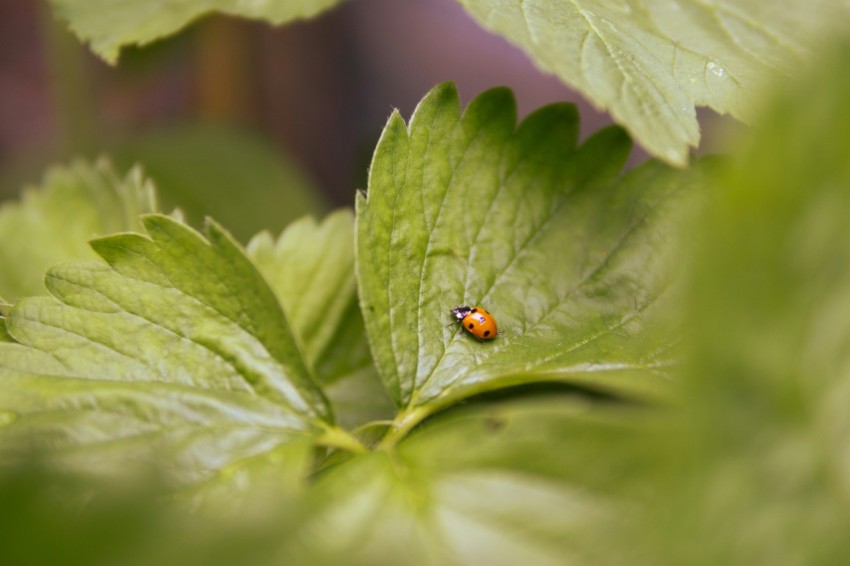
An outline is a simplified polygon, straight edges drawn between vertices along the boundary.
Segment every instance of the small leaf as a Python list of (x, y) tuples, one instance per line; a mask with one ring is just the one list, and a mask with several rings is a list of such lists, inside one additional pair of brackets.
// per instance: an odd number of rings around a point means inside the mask
[(96, 258), (87, 243), (93, 236), (139, 228), (139, 214), (156, 211), (154, 188), (138, 169), (131, 170), (123, 180), (117, 176), (107, 161), (102, 160), (93, 165), (79, 161), (69, 166), (52, 168), (47, 172), (40, 188), (27, 188), (20, 203), (7, 202), (0, 206), (0, 294), (10, 301), (26, 296), (44, 294), (44, 274), (50, 266), (64, 260)]
[(273, 293), (233, 239), (216, 224), (208, 222), (205, 239), (187, 227), (167, 217), (154, 215), (143, 218), (148, 235), (122, 234), (94, 240), (93, 247), (106, 262), (75, 262), (54, 267), (46, 276), (52, 297), (22, 299), (13, 307), (6, 320), (7, 330), (17, 343), (0, 343), (0, 411), (13, 415), (0, 438), (50, 442), (51, 451), (87, 466), (109, 468), (100, 459), (114, 455), (119, 464), (127, 453), (168, 451), (170, 458), (161, 460), (163, 468), (175, 467), (194, 482), (235, 461), (272, 449), (295, 438), (312, 437), (329, 428), (330, 413), (322, 392), (314, 382)]
[(305, 356), (314, 365), (319, 355), (328, 345), (355, 296), (353, 233), (353, 216), (349, 210), (341, 210), (329, 216), (320, 225), (310, 216), (290, 224), (275, 243), (268, 233), (257, 235), (248, 245), (248, 253), (269, 282), (303, 343)]
[(613, 2), (594, 0), (458, 0), (485, 27), (499, 33), (525, 50), (542, 69), (552, 72), (599, 107), (607, 110), (652, 154), (678, 166), (687, 164), (689, 146), (699, 145), (699, 129), (694, 106), (708, 106), (720, 113), (729, 113), (740, 119), (751, 119), (757, 107), (757, 91), (766, 78), (793, 75), (811, 60), (812, 48), (832, 26), (846, 29), (850, 16), (849, 4), (830, 0), (794, 0), (778, 6), (769, 0), (726, 1), (662, 0)]
[[(442, 84), (419, 104), (408, 130), (397, 113), (392, 116), (379, 143), (371, 169), (368, 196), (357, 202), (357, 266), (361, 301), (373, 355), (383, 380), (397, 404), (426, 413), (470, 395), (510, 385), (549, 379), (565, 379), (591, 385), (605, 385), (623, 393), (655, 387), (641, 382), (660, 383), (673, 358), (670, 349), (677, 339), (665, 319), (670, 316), (665, 306), (676, 269), (675, 236), (699, 192), (699, 167), (682, 173), (652, 162), (617, 180), (616, 174), (626, 158), (630, 140), (618, 129), (604, 130), (577, 149), (578, 119), (573, 105), (553, 105), (534, 113), (516, 129), (514, 102), (508, 90), (494, 89), (473, 100), (461, 118), (455, 87)], [(448, 310), (459, 304), (484, 306), (500, 324), (496, 340), (480, 342), (459, 330)]]
[(342, 425), (352, 427), (368, 421), (387, 418), (392, 415), (392, 406), (377, 377), (366, 340), (365, 330), (357, 301), (354, 275), (353, 216), (349, 210), (340, 210), (319, 223), (308, 217), (291, 224), (275, 242), (267, 232), (254, 237), (248, 245), (248, 252), (275, 292), (295, 332), (302, 344), (306, 359), (315, 369), (318, 379), (329, 386), (327, 392), (333, 403), (338, 422)]
[(84, 41), (90, 43), (92, 50), (108, 62), (116, 63), (121, 47), (132, 45), (144, 45), (177, 32), (191, 22), (201, 17), (215, 12), (249, 18), (265, 20), (275, 25), (298, 19), (311, 17), (337, 4), (341, 0), (287, 0), (283, 2), (248, 2), (241, 0), (133, 0), (126, 1), (105, 0), (50, 0), (58, 16), (67, 21), (73, 32)]

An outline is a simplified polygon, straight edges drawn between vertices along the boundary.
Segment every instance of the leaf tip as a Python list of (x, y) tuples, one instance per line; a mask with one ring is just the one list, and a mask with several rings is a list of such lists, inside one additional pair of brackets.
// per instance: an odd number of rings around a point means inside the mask
[(211, 244), (215, 246), (221, 246), (222, 244), (241, 249), (241, 245), (235, 237), (223, 226), (212, 217), (206, 216), (204, 219), (204, 233)]
[(412, 126), (420, 116), (428, 115), (433, 113), (440, 109), (449, 109), (452, 114), (459, 114), (460, 110), (460, 97), (455, 83), (451, 81), (447, 81), (437, 85), (430, 90), (417, 105), (410, 120)]
[(169, 216), (159, 213), (146, 213), (141, 215), (140, 216), (140, 221), (145, 230), (149, 233), (156, 232), (165, 227), (180, 223)]
[(459, 99), (458, 89), (454, 81), (445, 81), (434, 86), (426, 95), (421, 102), (424, 102), (430, 99), (438, 100), (449, 99)]

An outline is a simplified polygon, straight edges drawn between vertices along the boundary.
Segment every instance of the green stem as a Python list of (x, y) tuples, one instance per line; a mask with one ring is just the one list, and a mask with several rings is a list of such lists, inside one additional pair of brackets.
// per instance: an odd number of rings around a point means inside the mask
[(432, 409), (424, 407), (408, 407), (397, 415), (391, 426), (379, 445), (379, 450), (390, 450), (413, 429), (417, 425), (431, 414)]
[(368, 452), (367, 448), (356, 438), (346, 431), (334, 426), (328, 426), (318, 440), (320, 444), (327, 446), (345, 450), (354, 454), (363, 454)]

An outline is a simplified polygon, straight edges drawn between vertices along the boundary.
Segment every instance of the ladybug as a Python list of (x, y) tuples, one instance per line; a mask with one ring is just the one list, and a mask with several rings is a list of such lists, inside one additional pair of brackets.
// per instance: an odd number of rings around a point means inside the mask
[(464, 329), (477, 338), (481, 340), (491, 340), (497, 336), (497, 326), (494, 317), (488, 312), (480, 306), (473, 307), (463, 306), (458, 306), (451, 310), (451, 314), (461, 323)]

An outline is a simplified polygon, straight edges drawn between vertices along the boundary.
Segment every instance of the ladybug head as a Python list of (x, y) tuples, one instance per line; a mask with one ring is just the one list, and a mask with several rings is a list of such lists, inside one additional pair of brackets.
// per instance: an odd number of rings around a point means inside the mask
[(464, 320), (462, 319), (473, 310), (469, 306), (465, 306), (457, 306), (451, 310), (451, 314), (458, 320)]

